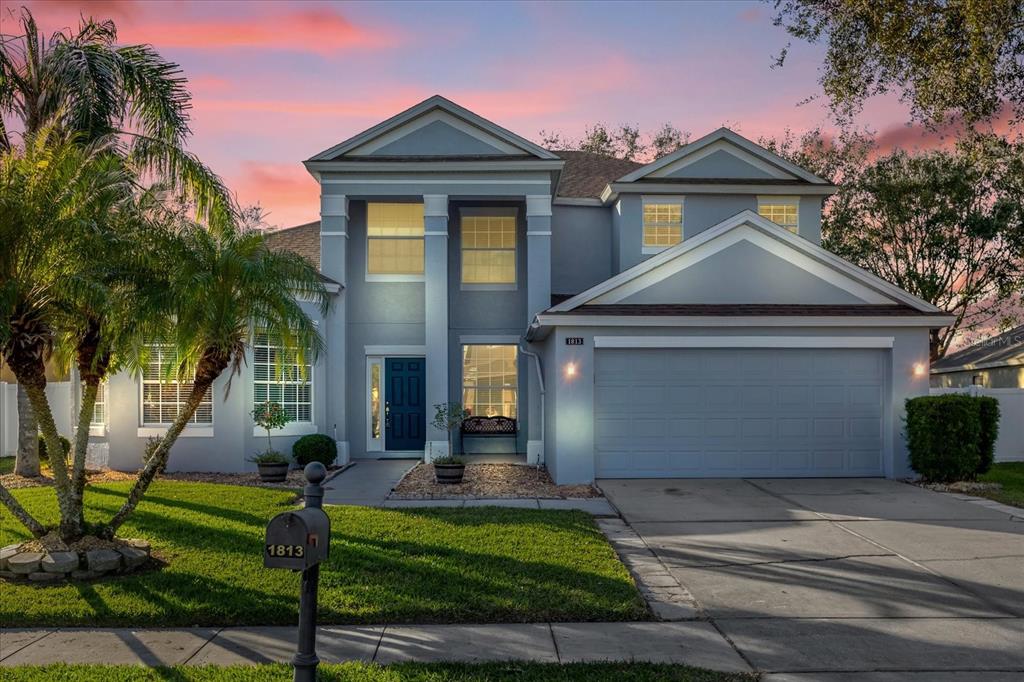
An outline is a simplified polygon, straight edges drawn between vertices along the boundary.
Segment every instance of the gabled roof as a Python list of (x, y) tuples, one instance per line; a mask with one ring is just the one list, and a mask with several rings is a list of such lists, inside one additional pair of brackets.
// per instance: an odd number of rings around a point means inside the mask
[(504, 156), (510, 156), (548, 160), (557, 160), (559, 156), (478, 115), (439, 95), (435, 95), (342, 142), (311, 157), (307, 162), (333, 161), (426, 115), (439, 111), (444, 113), (469, 125), (473, 131), (477, 131), (496, 141)]
[(775, 154), (727, 128), (723, 127), (682, 147), (671, 153), (620, 177), (617, 182), (625, 183), (651, 179), (665, 180), (664, 174), (670, 169), (685, 164), (686, 160), (692, 158), (717, 144), (724, 150), (744, 156), (747, 160), (757, 164), (771, 174), (775, 180), (789, 180), (803, 183), (830, 185), (829, 181), (821, 178)]
[(1017, 365), (1024, 365), (1024, 324), (996, 336), (967, 347), (945, 357), (932, 364), (932, 373), (942, 373), (955, 371)]
[(669, 268), (662, 268), (660, 276), (656, 270), (675, 261), (685, 264), (687, 258), (696, 262), (715, 252), (712, 247), (716, 240), (728, 238), (734, 231), (751, 230), (775, 241), (810, 263), (822, 273), (830, 272), (834, 279), (848, 290), (868, 299), (866, 303), (888, 303), (906, 306), (931, 315), (945, 315), (939, 309), (866, 271), (842, 259), (810, 241), (795, 235), (750, 210), (746, 210), (693, 237), (673, 246), (581, 293), (550, 308), (547, 313), (571, 313), (587, 305), (617, 303), (626, 296), (615, 296), (614, 291), (628, 291), (653, 278), (670, 276)]
[(565, 161), (557, 191), (557, 196), (571, 198), (599, 198), (605, 187), (615, 179), (642, 166), (638, 162), (581, 151), (560, 151), (553, 152)]

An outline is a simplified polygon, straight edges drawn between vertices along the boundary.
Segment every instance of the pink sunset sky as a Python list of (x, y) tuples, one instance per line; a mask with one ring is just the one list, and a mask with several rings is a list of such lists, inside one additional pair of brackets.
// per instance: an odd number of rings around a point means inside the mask
[[(148, 43), (182, 66), (193, 96), (191, 149), (225, 179), (243, 205), (259, 203), (267, 210), (269, 223), (284, 227), (318, 218), (318, 187), (300, 162), (433, 94), (440, 94), (521, 135), (536, 140), (541, 129), (579, 138), (589, 123), (633, 124), (648, 132), (667, 122), (698, 137), (724, 124), (751, 138), (830, 125), (827, 111), (820, 101), (799, 105), (820, 91), (816, 81), (824, 49), (795, 42), (784, 69), (772, 69), (773, 58), (788, 42), (786, 33), (771, 24), (771, 6), (757, 2), (615, 3), (469, 3), (215, 2), (106, 0), (3, 2), (3, 34), (18, 31), (9, 11), (23, 4), (31, 8), (45, 32), (76, 25), (80, 15), (116, 21), (120, 43)], [(893, 97), (870, 101), (859, 123), (880, 132), (885, 146), (931, 146), (936, 140), (907, 125), (907, 110)]]

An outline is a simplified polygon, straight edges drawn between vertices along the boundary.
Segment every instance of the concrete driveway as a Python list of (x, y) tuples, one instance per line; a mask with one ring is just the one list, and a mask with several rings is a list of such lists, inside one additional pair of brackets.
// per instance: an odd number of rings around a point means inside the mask
[[(880, 479), (620, 480), (599, 480), (600, 487), (673, 575), (694, 596), (704, 614), (754, 668), (770, 673), (769, 680), (927, 679), (1020, 680), (1024, 669), (1024, 510), (1020, 516), (898, 482)], [(960, 673), (937, 678), (939, 671)]]

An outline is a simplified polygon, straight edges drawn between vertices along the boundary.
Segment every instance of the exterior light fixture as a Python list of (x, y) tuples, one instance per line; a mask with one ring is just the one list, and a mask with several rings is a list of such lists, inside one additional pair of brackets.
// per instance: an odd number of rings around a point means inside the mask
[(567, 378), (571, 378), (575, 377), (577, 370), (575, 363), (570, 362), (566, 364), (565, 369), (565, 373)]
[(916, 377), (922, 377), (926, 375), (927, 371), (926, 365), (923, 363), (915, 363), (913, 366), (913, 375)]

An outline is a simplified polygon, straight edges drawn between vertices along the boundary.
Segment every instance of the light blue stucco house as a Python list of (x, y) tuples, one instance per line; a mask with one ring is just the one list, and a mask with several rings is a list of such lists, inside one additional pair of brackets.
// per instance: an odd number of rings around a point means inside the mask
[[(461, 401), (474, 415), (510, 417), (513, 431), (499, 436), (455, 435), (456, 450), (521, 452), (529, 462), (545, 463), (557, 483), (587, 482), (599, 477), (910, 476), (901, 430), (904, 399), (928, 393), (928, 330), (951, 322), (947, 314), (820, 248), (821, 201), (837, 188), (723, 127), (648, 165), (577, 152), (551, 152), (437, 95), (304, 162), (321, 187), (320, 221), (276, 232), (269, 238), (274, 247), (298, 251), (318, 265), (332, 292), (333, 306), (319, 324), (329, 349), (309, 371), (275, 376), (273, 340), (260, 339), (226, 399), (221, 384), (172, 452), (171, 469), (246, 471), (260, 435), (247, 414), (255, 401), (279, 399), (297, 420), (274, 438), (282, 448), (303, 433), (322, 432), (335, 437), (343, 458), (436, 457), (448, 451), (446, 434), (430, 426), (434, 404)], [(135, 468), (146, 435), (160, 433), (179, 399), (154, 368), (145, 378), (113, 377), (95, 422), (94, 448), (114, 468)]]

